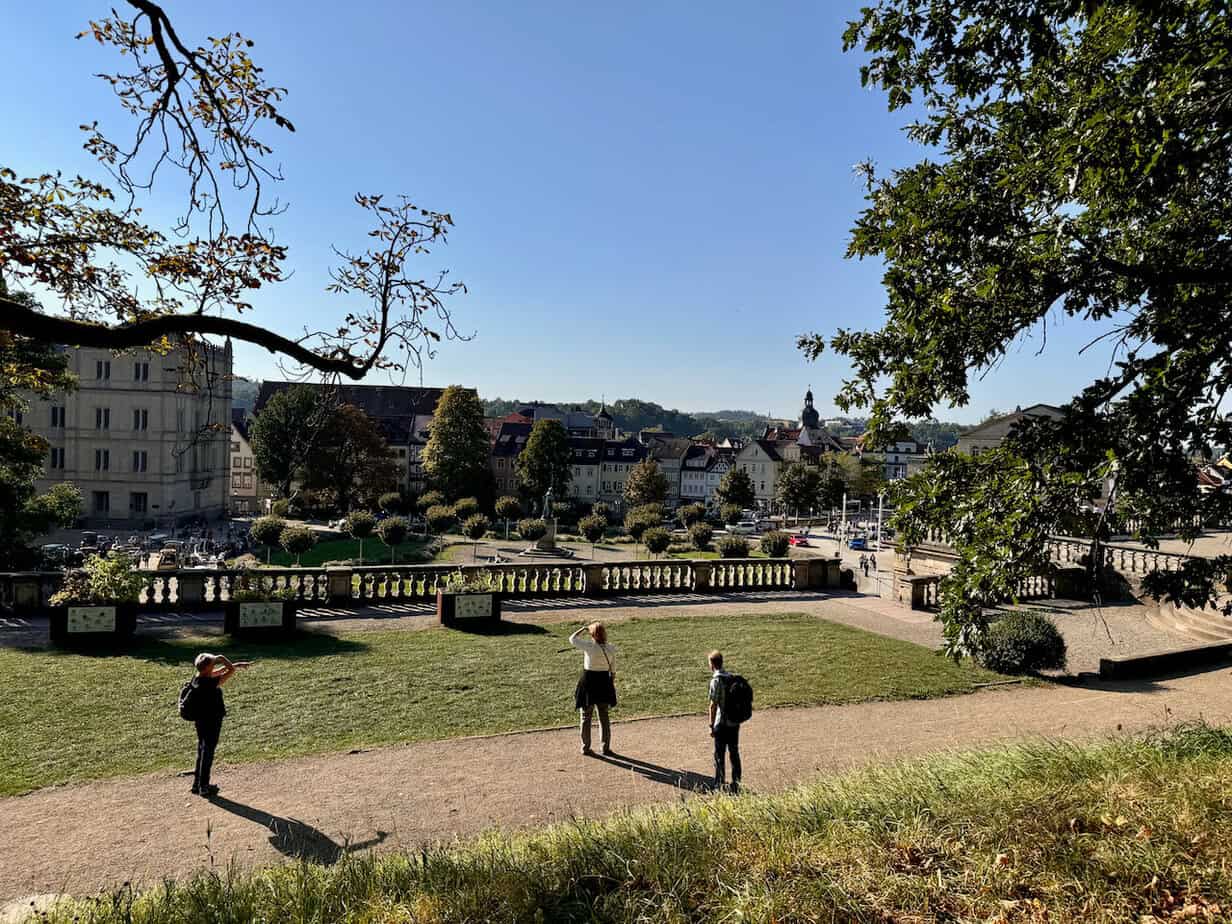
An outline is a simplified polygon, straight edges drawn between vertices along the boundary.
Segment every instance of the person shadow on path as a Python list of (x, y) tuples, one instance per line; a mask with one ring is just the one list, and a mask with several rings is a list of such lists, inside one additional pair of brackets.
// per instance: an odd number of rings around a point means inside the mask
[(691, 771), (667, 768), (625, 755), (614, 753), (610, 755), (603, 755), (596, 753), (595, 758), (607, 763), (630, 770), (655, 782), (666, 784), (685, 790), (700, 792), (709, 792), (715, 789), (713, 777)]
[(378, 845), (388, 837), (388, 833), (378, 830), (375, 837), (356, 843), (338, 844), (322, 831), (296, 819), (276, 816), (269, 813), (220, 796), (210, 799), (213, 804), (231, 813), (261, 825), (271, 832), (269, 842), (280, 854), (293, 859), (303, 859), (324, 865), (334, 865), (346, 854)]

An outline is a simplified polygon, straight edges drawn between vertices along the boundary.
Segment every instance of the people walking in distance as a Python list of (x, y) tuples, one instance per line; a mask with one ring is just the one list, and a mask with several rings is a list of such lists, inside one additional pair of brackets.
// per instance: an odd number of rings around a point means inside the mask
[(865, 577), (867, 577), (869, 572), (868, 559), (867, 555), (861, 553), (858, 563)]
[(575, 631), (569, 638), (570, 644), (584, 652), (584, 667), (575, 691), (575, 705), (580, 713), (581, 751), (583, 755), (591, 755), (591, 725), (593, 712), (597, 709), (601, 731), (602, 754), (612, 754), (609, 709), (618, 703), (614, 684), (616, 657), (616, 647), (607, 641), (606, 629), (602, 623), (594, 622)]
[(219, 787), (210, 783), (210, 775), (226, 709), (221, 688), (238, 670), (249, 667), (252, 662), (242, 661), (232, 662), (224, 656), (201, 652), (194, 660), (195, 676), (181, 688), (179, 707), (181, 717), (194, 722), (197, 736), (197, 755), (191, 792), (207, 799), (217, 794)]
[(732, 791), (738, 791), (742, 776), (742, 765), (739, 747), (740, 725), (752, 715), (753, 690), (745, 678), (724, 670), (723, 654), (717, 650), (708, 654), (708, 663), (712, 673), (709, 688), (709, 710), (708, 717), (709, 733), (714, 743), (715, 788), (722, 788), (726, 781), (726, 762), (730, 758)]
[(876, 573), (877, 571), (877, 562), (876, 558), (875, 553), (869, 555), (869, 568), (871, 572)]

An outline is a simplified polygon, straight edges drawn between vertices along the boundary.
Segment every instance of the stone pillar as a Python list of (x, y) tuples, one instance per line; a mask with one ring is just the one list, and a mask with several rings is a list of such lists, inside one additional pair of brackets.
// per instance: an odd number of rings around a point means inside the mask
[(42, 578), (38, 573), (21, 573), (13, 575), (12, 580), (13, 605), (16, 611), (39, 610), (42, 606), (41, 590)]
[(1065, 567), (1056, 569), (1054, 587), (1054, 597), (1066, 599), (1086, 599), (1090, 593), (1087, 584), (1086, 568), (1077, 567)]
[(927, 586), (928, 582), (926, 580), (916, 579), (910, 581), (910, 608), (913, 610), (921, 610), (925, 609), (927, 604), (926, 597)]
[(713, 565), (708, 560), (694, 560), (692, 564), (694, 576), (694, 592), (699, 593), (708, 593), (711, 589), (711, 581), (713, 569)]
[(585, 587), (584, 591), (585, 597), (601, 597), (606, 593), (603, 587), (604, 577), (604, 564), (591, 562), (583, 565)]
[(206, 575), (202, 572), (181, 570), (176, 573), (177, 583), (177, 594), (176, 607), (181, 608), (201, 608), (205, 601), (205, 595)]
[(812, 571), (810, 559), (796, 559), (791, 562), (793, 567), (794, 575), (793, 585), (795, 590), (807, 590), (812, 588)]
[(327, 575), (327, 594), (329, 605), (334, 606), (344, 606), (350, 604), (353, 593), (353, 573), (350, 567), (330, 567), (326, 569)]

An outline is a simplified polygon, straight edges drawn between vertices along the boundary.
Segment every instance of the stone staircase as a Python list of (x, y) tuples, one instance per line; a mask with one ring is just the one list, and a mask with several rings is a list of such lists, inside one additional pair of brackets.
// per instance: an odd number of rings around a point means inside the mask
[[(1161, 602), (1156, 606), (1149, 606), (1147, 621), (1158, 628), (1179, 633), (1200, 642), (1223, 642), (1232, 640), (1232, 618), (1223, 616), (1218, 608), (1213, 609), (1197, 610), (1189, 608), (1178, 608), (1171, 604)], [(1222, 606), (1225, 601), (1220, 599), (1218, 606)]]

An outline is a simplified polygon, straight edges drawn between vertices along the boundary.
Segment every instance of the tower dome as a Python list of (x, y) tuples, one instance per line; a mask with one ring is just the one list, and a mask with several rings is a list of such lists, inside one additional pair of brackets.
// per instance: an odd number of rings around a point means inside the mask
[(820, 423), (820, 415), (814, 407), (814, 397), (810, 386), (805, 395), (804, 402), (804, 406), (801, 412), (800, 424), (802, 428), (807, 430), (819, 427)]

